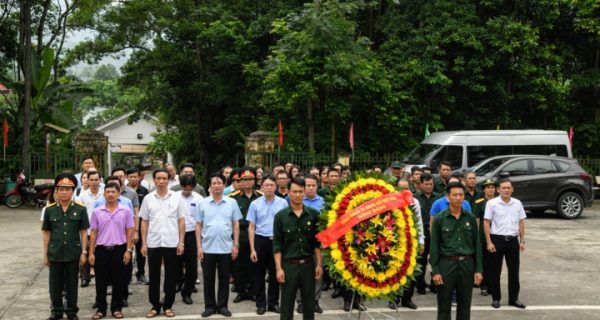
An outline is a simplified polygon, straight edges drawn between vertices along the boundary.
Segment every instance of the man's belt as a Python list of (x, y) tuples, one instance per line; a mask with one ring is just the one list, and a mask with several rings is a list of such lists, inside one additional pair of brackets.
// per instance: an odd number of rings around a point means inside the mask
[(312, 256), (307, 256), (307, 257), (300, 259), (289, 259), (285, 260), (289, 263), (294, 264), (304, 264), (308, 262), (312, 261)]
[(496, 239), (501, 239), (508, 242), (509, 241), (517, 240), (518, 238), (518, 236), (513, 236), (499, 235), (491, 234), (491, 237), (498, 238)]
[(275, 238), (272, 236), (266, 236), (258, 235), (259, 234), (255, 235), (256, 237), (270, 240), (272, 240)]
[(103, 245), (98, 245), (97, 248), (101, 248), (107, 251), (111, 251), (121, 247), (126, 246), (126, 244), (123, 244), (119, 245), (113, 245), (109, 246)]
[(455, 261), (462, 261), (467, 260), (471, 258), (470, 256), (444, 256), (443, 258)]

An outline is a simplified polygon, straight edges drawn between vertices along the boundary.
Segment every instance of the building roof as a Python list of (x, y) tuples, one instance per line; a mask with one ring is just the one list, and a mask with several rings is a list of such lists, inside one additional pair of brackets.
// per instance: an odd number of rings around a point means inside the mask
[[(112, 129), (116, 127), (118, 127), (124, 124), (127, 124), (129, 117), (134, 114), (134, 110), (129, 112), (119, 117), (115, 118), (104, 124), (95, 128), (95, 130), (103, 132), (105, 132)], [(153, 122), (158, 125), (159, 124), (159, 120), (155, 117), (147, 114), (143, 114), (142, 117), (146, 117), (147, 118)]]

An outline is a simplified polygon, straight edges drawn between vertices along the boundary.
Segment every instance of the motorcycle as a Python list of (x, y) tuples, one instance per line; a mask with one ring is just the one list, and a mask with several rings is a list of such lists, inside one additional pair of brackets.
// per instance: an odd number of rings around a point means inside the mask
[(16, 184), (14, 188), (5, 193), (4, 199), (7, 206), (11, 208), (17, 208), (25, 203), (32, 206), (42, 207), (46, 205), (49, 197), (53, 193), (54, 183), (49, 183), (32, 186), (31, 182), (27, 181), (24, 171), (20, 171), (16, 176)]

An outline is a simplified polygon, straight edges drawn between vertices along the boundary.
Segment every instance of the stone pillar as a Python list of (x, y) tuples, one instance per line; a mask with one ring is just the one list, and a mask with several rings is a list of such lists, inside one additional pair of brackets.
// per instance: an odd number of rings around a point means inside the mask
[(246, 165), (256, 167), (256, 166), (269, 167), (272, 165), (271, 160), (275, 151), (276, 137), (274, 133), (265, 131), (257, 131), (252, 133), (246, 138), (245, 147), (245, 161)]

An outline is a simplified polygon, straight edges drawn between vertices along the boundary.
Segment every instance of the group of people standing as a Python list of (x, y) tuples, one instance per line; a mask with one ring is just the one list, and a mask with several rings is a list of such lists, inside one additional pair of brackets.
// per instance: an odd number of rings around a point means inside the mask
[[(87, 287), (93, 275), (97, 284), (94, 319), (104, 318), (109, 310), (114, 318), (123, 318), (133, 274), (132, 258), (136, 259), (138, 283), (148, 284), (148, 299), (151, 306), (145, 317), (151, 318), (161, 314), (173, 318), (176, 293), (180, 291), (183, 303), (191, 304), (198, 280), (198, 260), (202, 269), (202, 281), (205, 305), (202, 317), (218, 314), (228, 317), (232, 315), (228, 307), (230, 282), (236, 295), (232, 302), (254, 300), (259, 316), (268, 311), (280, 314), (280, 319), (293, 319), (295, 302), (304, 319), (314, 319), (314, 313), (324, 312), (318, 303), (321, 293), (333, 285), (335, 296), (344, 296), (344, 310), (365, 309), (359, 296), (352, 299), (354, 293), (331, 281), (322, 267), (320, 245), (314, 236), (318, 233), (319, 213), (325, 202), (324, 198), (350, 173), (350, 168), (337, 164), (330, 167), (311, 168), (305, 172), (291, 163), (274, 166), (272, 172), (253, 167), (233, 168), (228, 166), (210, 176), (208, 194), (198, 183), (191, 163), (183, 164), (178, 176), (173, 165), (153, 171), (151, 184), (145, 183), (139, 169), (115, 168), (104, 180), (94, 167), (93, 159), (87, 158), (82, 163), (83, 173), (78, 175), (62, 174), (55, 179), (55, 201), (44, 208), (42, 219), (44, 262), (50, 269), (51, 319), (62, 319), (64, 313), (70, 319), (77, 319), (77, 274), (81, 276), (81, 287)], [(450, 319), (451, 300), (454, 295), (458, 304), (458, 319), (468, 319), (473, 284), (480, 285), (482, 294), (492, 293), (494, 307), (500, 307), (500, 274), (504, 256), (509, 269), (509, 304), (524, 308), (518, 297), (518, 276), (519, 252), (524, 250), (524, 212), (519, 201), (511, 197), (511, 181), (485, 182), (483, 192), (476, 188), (472, 174), (452, 178), (450, 166), (442, 161), (439, 169), (440, 177), (436, 178), (421, 168), (414, 168), (410, 174), (404, 173), (400, 163), (394, 162), (388, 171), (403, 187), (412, 189), (420, 214), (417, 218), (423, 229), (419, 262), (426, 269), (429, 257), (432, 272), (430, 290), (438, 293), (438, 319)], [(402, 293), (401, 306), (417, 309), (411, 299), (414, 289), (426, 295), (425, 271), (415, 283)], [(107, 291), (112, 291), (111, 303), (107, 303)], [(145, 276), (146, 261), (148, 265), (149, 281)], [(161, 299), (161, 269), (164, 273)], [(63, 304), (62, 291), (66, 294), (67, 304)], [(371, 171), (382, 171), (378, 166)]]

